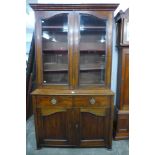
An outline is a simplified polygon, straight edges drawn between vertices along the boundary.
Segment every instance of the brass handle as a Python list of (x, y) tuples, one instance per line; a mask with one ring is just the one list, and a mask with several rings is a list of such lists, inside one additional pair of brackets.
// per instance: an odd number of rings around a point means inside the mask
[(96, 102), (94, 98), (91, 98), (89, 101), (91, 105), (92, 103), (92, 105), (96, 103), (94, 102)]
[(53, 99), (52, 97), (51, 102), (54, 106), (57, 102), (58, 101), (54, 98)]

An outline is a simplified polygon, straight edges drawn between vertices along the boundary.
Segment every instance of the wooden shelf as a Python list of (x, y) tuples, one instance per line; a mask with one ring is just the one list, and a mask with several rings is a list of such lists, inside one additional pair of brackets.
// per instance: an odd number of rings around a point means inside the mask
[(45, 72), (67, 72), (69, 70), (64, 68), (58, 68), (60, 69), (55, 70), (57, 69), (47, 69), (43, 71)]
[(68, 51), (68, 46), (66, 41), (66, 43), (62, 42), (55, 43), (48, 41), (45, 42), (44, 40), (42, 49), (45, 51), (50, 51), (48, 50), (52, 51), (50, 50), (57, 51), (57, 50), (60, 51)]
[(63, 29), (63, 26), (42, 26), (43, 29)]
[(97, 83), (94, 82), (93, 84), (92, 81), (86, 81), (88, 82), (84, 81), (81, 81), (80, 86), (89, 86), (87, 85), (92, 86), (99, 86), (103, 87), (104, 83), (105, 85), (104, 81), (100, 81), (100, 83), (95, 82)]
[(87, 85), (98, 85), (102, 86), (104, 83), (104, 81), (95, 80), (91, 79), (93, 80), (89, 79), (85, 80), (81, 79), (80, 81), (80, 85), (84, 85), (82, 86)]
[(47, 49), (43, 49), (44, 54), (50, 55), (53, 54), (57, 54), (55, 55), (62, 54), (68, 54), (68, 50), (59, 50)]
[(44, 63), (44, 72), (58, 71), (68, 71), (68, 64), (64, 64), (50, 63)]
[(80, 71), (91, 70), (98, 70), (105, 69), (105, 66), (103, 64), (99, 63), (97, 64), (84, 64), (80, 65)]
[[(97, 43), (89, 42), (91, 43), (83, 42), (85, 43), (80, 43), (80, 51), (105, 51), (106, 47), (104, 43)], [(46, 51), (68, 51), (67, 43), (61, 43), (63, 42), (56, 43), (48, 42), (44, 42), (43, 45), (43, 50)]]
[(91, 43), (83, 42), (85, 43), (80, 43), (80, 51), (105, 51), (106, 48), (105, 43), (99, 43), (89, 42)]
[(106, 26), (83, 26), (80, 28), (85, 29), (102, 29), (100, 30), (105, 29), (106, 29)]
[[(81, 26), (81, 28), (88, 29), (103, 29), (107, 27), (105, 26)], [(56, 29), (61, 28), (65, 28), (62, 26), (42, 26), (42, 28), (46, 28), (44, 29), (49, 28), (55, 29), (54, 28)], [(66, 25), (66, 27), (67, 27), (67, 26)]]

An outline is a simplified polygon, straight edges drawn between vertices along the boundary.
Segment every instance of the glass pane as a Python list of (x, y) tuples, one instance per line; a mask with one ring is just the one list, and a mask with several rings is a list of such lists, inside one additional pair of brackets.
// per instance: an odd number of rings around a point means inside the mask
[(129, 41), (129, 22), (125, 20), (124, 23), (124, 43), (128, 43)]
[(94, 16), (90, 15), (81, 14), (80, 19), (80, 72), (79, 83), (82, 85), (87, 84), (85, 85), (98, 84), (104, 84), (105, 76), (105, 64), (106, 44), (106, 19), (101, 19)]
[(42, 45), (43, 63), (43, 82), (49, 84), (67, 84), (68, 82), (68, 14), (60, 14), (46, 20), (42, 20)]

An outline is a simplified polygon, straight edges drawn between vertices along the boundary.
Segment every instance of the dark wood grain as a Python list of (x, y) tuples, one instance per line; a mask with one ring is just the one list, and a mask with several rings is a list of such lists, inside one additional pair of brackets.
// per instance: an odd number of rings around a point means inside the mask
[[(88, 96), (82, 96), (74, 97), (74, 106), (81, 107), (79, 106), (94, 107), (100, 106), (98, 107), (107, 106), (111, 106), (109, 105), (110, 97), (106, 96), (105, 97), (101, 96), (92, 96), (94, 95), (90, 96), (90, 95)], [(91, 99), (94, 99), (95, 103), (91, 104)]]
[(37, 149), (41, 148), (40, 147), (41, 142), (39, 138), (40, 136), (39, 128), (38, 127), (38, 122), (37, 124), (38, 120), (37, 121), (38, 117), (36, 116), (38, 116), (37, 111), (36, 104), (37, 106), (36, 96), (32, 96), (33, 110), (34, 117), (35, 129), (36, 143)]
[(74, 96), (79, 95), (96, 95), (109, 96), (114, 95), (114, 92), (109, 89), (105, 89), (101, 88), (102, 89), (96, 88), (95, 90), (93, 89), (75, 89), (71, 90), (65, 89), (67, 90), (59, 89), (49, 89), (43, 88), (45, 89), (41, 88), (43, 89), (37, 89), (32, 92), (31, 95), (76, 95)]
[[(53, 96), (38, 96), (37, 101), (37, 106), (46, 107), (58, 107), (56, 106), (65, 107), (72, 107), (72, 97), (70, 96), (57, 96), (51, 95)], [(53, 104), (52, 101), (52, 99), (53, 99), (57, 102)]]
[(41, 32), (42, 34), (41, 29), (41, 20), (40, 22), (38, 14), (35, 14), (36, 21), (35, 24), (35, 28), (36, 26), (35, 31), (35, 51), (38, 51), (36, 52), (35, 53), (36, 69), (36, 81), (37, 87), (40, 87), (42, 83), (43, 79), (41, 78), (43, 78), (42, 71), (43, 70), (42, 65), (42, 42), (41, 44), (42, 40), (42, 39), (41, 35), (42, 36)]
[(53, 11), (51, 10), (55, 11), (59, 10), (60, 11), (65, 10), (63, 11), (68, 10), (72, 11), (79, 10), (93, 10), (95, 11), (100, 10), (113, 11), (117, 8), (119, 4), (33, 4), (35, 3), (29, 5), (36, 11)]
[[(112, 29), (113, 11), (117, 8), (118, 4), (31, 4), (31, 7), (35, 10), (36, 23), (35, 28), (36, 64), (37, 80), (36, 78), (37, 88), (31, 94), (33, 98), (33, 108), (34, 112), (37, 147), (49, 146), (52, 147), (103, 147), (112, 148), (112, 133), (113, 111), (113, 101), (114, 93), (110, 90), (111, 80), (111, 70), (112, 48)], [(106, 26), (97, 26), (87, 25), (83, 28), (95, 31), (93, 35), (85, 35), (82, 41), (80, 41), (81, 34), (80, 29), (80, 17), (82, 14), (106, 22)], [(95, 70), (105, 70), (100, 81), (94, 82), (95, 80), (99, 79), (96, 72), (89, 77), (87, 75), (82, 78), (83, 82), (81, 84), (79, 80), (81, 72), (90, 71), (91, 73)], [(42, 39), (42, 30), (48, 33), (51, 39), (54, 30), (59, 30), (56, 40), (60, 40), (55, 42), (49, 39)], [(67, 18), (68, 31), (64, 31), (63, 23), (57, 25), (51, 21), (55, 20), (59, 23), (61, 22), (58, 17), (63, 15), (65, 14), (65, 22)], [(99, 44), (98, 42), (103, 34), (99, 35), (100, 31), (107, 34), (105, 43)], [(90, 63), (81, 60), (80, 54), (85, 55)], [(62, 54), (63, 59), (62, 61), (52, 56)], [(45, 21), (50, 20), (45, 24), (41, 24), (47, 22)], [(102, 56), (102, 59), (97, 59)], [(96, 54), (92, 54), (93, 51)]]
[[(109, 118), (107, 114), (107, 109), (98, 108), (92, 109), (91, 108), (91, 112), (90, 112), (87, 107), (84, 111), (82, 107), (80, 110), (80, 134), (81, 138), (80, 141), (80, 145), (81, 147), (92, 146), (104, 146), (107, 142), (107, 137), (106, 139), (107, 134), (106, 131), (108, 130), (108, 126), (106, 124), (106, 120)], [(102, 113), (104, 115), (98, 115), (98, 112)], [(90, 123), (87, 123), (88, 122)]]
[[(50, 114), (51, 115), (41, 115), (42, 127), (43, 141), (43, 143), (47, 144), (56, 145), (68, 145), (69, 143), (69, 125), (70, 120), (69, 113), (67, 109), (66, 110), (62, 109), (63, 110), (58, 109), (58, 112)], [(50, 108), (46, 109), (49, 110), (49, 109)], [(45, 108), (44, 110), (46, 110)]]

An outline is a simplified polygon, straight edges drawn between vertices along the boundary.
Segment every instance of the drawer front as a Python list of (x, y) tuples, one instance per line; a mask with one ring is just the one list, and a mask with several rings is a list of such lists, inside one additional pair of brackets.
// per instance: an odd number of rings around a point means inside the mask
[(59, 107), (57, 106), (66, 107), (72, 107), (72, 97), (70, 96), (58, 96), (54, 95), (52, 96), (38, 96), (37, 100), (38, 100), (37, 104), (39, 104), (36, 106), (43, 107)]
[(79, 107), (94, 107), (99, 106), (103, 107), (101, 106), (106, 107), (110, 107), (110, 97), (108, 96), (78, 96), (74, 97), (74, 106)]

